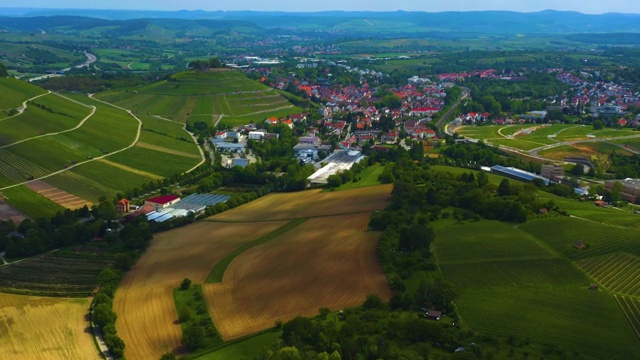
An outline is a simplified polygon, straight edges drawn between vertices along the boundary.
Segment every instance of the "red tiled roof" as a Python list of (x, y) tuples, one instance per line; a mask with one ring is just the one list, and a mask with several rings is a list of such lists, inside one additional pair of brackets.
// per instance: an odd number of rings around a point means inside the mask
[(180, 199), (180, 197), (176, 195), (164, 195), (156, 197), (152, 198), (146, 200), (157, 204), (164, 204)]

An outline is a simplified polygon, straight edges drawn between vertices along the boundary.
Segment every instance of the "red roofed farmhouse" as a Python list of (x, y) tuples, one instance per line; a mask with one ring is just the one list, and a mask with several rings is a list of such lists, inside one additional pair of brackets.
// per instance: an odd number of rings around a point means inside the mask
[(145, 201), (145, 205), (150, 205), (157, 209), (160, 209), (168, 207), (180, 201), (180, 197), (176, 195), (162, 195), (164, 196), (160, 196), (148, 199)]

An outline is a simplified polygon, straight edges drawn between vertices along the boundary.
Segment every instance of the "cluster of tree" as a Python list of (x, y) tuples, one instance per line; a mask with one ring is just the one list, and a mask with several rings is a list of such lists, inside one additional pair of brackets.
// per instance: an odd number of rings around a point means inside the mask
[(207, 60), (196, 60), (189, 62), (188, 67), (193, 70), (202, 71), (210, 69), (220, 68), (224, 68), (225, 67), (218, 58), (214, 57)]
[(520, 114), (535, 110), (544, 110), (546, 106), (543, 100), (547, 97), (557, 95), (569, 89), (569, 86), (557, 80), (553, 74), (539, 73), (527, 73), (527, 80), (523, 81), (507, 81), (491, 79), (471, 78), (465, 81), (465, 85), (471, 89), (471, 94), (474, 101), (469, 101), (462, 111), (488, 112), (495, 116), (497, 116), (504, 112)]
[(213, 346), (222, 344), (222, 340), (214, 325), (209, 315), (204, 297), (200, 286), (192, 286), (190, 279), (185, 278), (181, 283), (175, 295), (176, 299), (180, 298), (180, 301), (176, 301), (179, 307), (178, 310), (179, 318), (183, 331), (181, 343), (184, 347), (190, 351), (195, 351), (207, 346)]
[(616, 178), (620, 179), (629, 178), (640, 178), (640, 155), (636, 154), (628, 156), (614, 152), (610, 154), (611, 166), (610, 171), (616, 173)]
[(100, 328), (105, 343), (116, 360), (124, 359), (124, 355), (125, 343), (117, 334), (115, 326), (117, 315), (113, 310), (113, 298), (118, 285), (124, 273), (117, 270), (109, 268), (104, 268), (98, 276), (98, 281), (100, 288), (92, 303), (92, 322)]
[(336, 188), (342, 185), (351, 181), (356, 182), (362, 179), (357, 175), (369, 165), (368, 161), (359, 163), (355, 163), (349, 170), (342, 171), (339, 173), (328, 177), (328, 181), (327, 188)]
[(0, 78), (3, 77), (7, 77), (8, 75), (8, 74), (7, 70), (5, 66), (1, 61), (0, 64)]
[(293, 131), (287, 126), (282, 123), (277, 126), (267, 126), (267, 130), (271, 133), (275, 133), (279, 134), (279, 138), (259, 141), (249, 140), (247, 144), (248, 148), (252, 150), (256, 156), (260, 157), (261, 162), (251, 169), (255, 169), (255, 177), (261, 178), (265, 183), (271, 177), (275, 177), (280, 187), (275, 190), (282, 191), (295, 191), (304, 190), (307, 186), (307, 177), (315, 172), (315, 168), (310, 164), (305, 165), (301, 163), (294, 158), (293, 147), (297, 144), (298, 140), (294, 135)]
[(442, 160), (443, 163), (452, 164), (457, 166), (478, 169), (482, 166), (490, 166), (498, 165), (514, 167), (540, 174), (541, 168), (541, 164), (527, 161), (513, 156), (509, 156), (497, 148), (487, 145), (482, 142), (468, 144), (460, 143), (453, 143), (453, 138), (448, 138), (450, 145), (442, 150), (441, 154), (447, 158)]
[(256, 359), (265, 360), (281, 360), (285, 359), (298, 360), (325, 360), (388, 359), (392, 360), (407, 359), (427, 359), (434, 343), (449, 352), (465, 340), (465, 335), (457, 328), (433, 321), (422, 319), (415, 315), (401, 316), (394, 312), (377, 296), (369, 295), (361, 307), (346, 309), (338, 316), (342, 319), (338, 323), (330, 314), (329, 309), (321, 308), (319, 317), (313, 319), (298, 317), (282, 325), (282, 347), (265, 351)]

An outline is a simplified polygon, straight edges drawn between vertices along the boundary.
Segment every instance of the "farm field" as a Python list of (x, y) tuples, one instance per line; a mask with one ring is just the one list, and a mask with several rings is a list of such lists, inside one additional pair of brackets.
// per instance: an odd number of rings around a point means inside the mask
[[(572, 218), (561, 217), (557, 218), (530, 221), (520, 226), (520, 229), (540, 239), (564, 255), (573, 260), (619, 252), (625, 252), (640, 257), (640, 244), (637, 240), (637, 232), (631, 229), (605, 225), (594, 221)], [(574, 245), (576, 241), (582, 241), (587, 245), (587, 249), (579, 250)]]
[[(0, 93), (4, 95), (0, 99), (0, 111), (4, 111), (21, 107), (23, 102), (37, 95), (45, 94), (48, 91), (24, 81), (19, 80), (11, 77), (6, 78), (0, 78)], [(7, 115), (0, 113), (0, 120)]]
[(123, 91), (109, 91), (97, 95), (103, 100), (131, 110), (137, 114), (148, 116), (155, 115), (174, 121), (185, 123), (199, 121), (211, 122), (223, 116), (223, 123), (227, 125), (239, 125), (262, 121), (271, 116), (283, 117), (303, 110), (294, 106), (283, 96), (265, 85), (247, 78), (244, 74), (234, 71), (214, 71), (203, 73), (188, 71), (174, 75), (170, 80), (164, 81)]
[(125, 352), (126, 358), (139, 359), (158, 359), (165, 351), (171, 351), (179, 346), (181, 335), (180, 325), (175, 323), (178, 317), (173, 298), (173, 291), (185, 277), (192, 279), (194, 283), (203, 283), (214, 264), (236, 248), (283, 225), (285, 222), (262, 222), (235, 224), (228, 224), (205, 222), (199, 222), (182, 228), (157, 234), (148, 249), (124, 279), (117, 290), (114, 301), (114, 310), (118, 315), (116, 326), (118, 333), (127, 345)]
[(233, 261), (227, 269), (220, 284), (204, 284), (204, 291), (214, 323), (224, 340), (234, 339), (273, 327), (277, 320), (288, 321), (299, 315), (314, 316), (320, 307), (328, 307), (335, 310), (344, 307), (361, 305), (368, 294), (376, 294), (387, 301), (391, 294), (384, 274), (376, 259), (375, 250), (379, 233), (366, 232), (370, 213), (363, 214), (315, 218), (309, 220), (275, 239), (245, 251)]
[(217, 360), (240, 359), (252, 359), (258, 357), (264, 349), (270, 349), (279, 339), (281, 335), (281, 332), (272, 331), (254, 336), (236, 343), (232, 343), (219, 349), (201, 355), (194, 358), (200, 360)]
[(234, 222), (286, 220), (294, 219), (366, 212), (382, 209), (390, 198), (392, 185), (382, 185), (337, 192), (324, 192), (320, 189), (294, 193), (270, 194), (260, 199), (207, 219), (211, 221)]
[[(626, 229), (614, 228), (594, 222), (568, 218), (551, 218), (530, 221), (518, 226), (486, 220), (460, 224), (442, 220), (434, 223), (436, 235), (434, 249), (443, 277), (448, 280), (459, 295), (456, 302), (463, 324), (483, 334), (507, 336), (513, 335), (540, 343), (551, 343), (570, 349), (583, 349), (579, 352), (587, 358), (628, 358), (640, 355), (640, 347), (623, 314), (617, 307), (608, 292), (587, 290), (591, 281), (581, 270), (588, 266), (594, 269), (614, 269), (618, 266), (634, 267), (633, 257), (627, 256), (627, 264), (618, 259), (604, 259), (596, 264), (591, 258), (583, 260), (576, 267), (562, 255), (570, 257), (580, 250), (573, 248), (574, 238), (583, 239), (580, 235), (593, 233), (596, 228), (606, 228), (599, 231), (612, 237), (610, 228), (630, 232)], [(632, 295), (635, 282), (630, 277), (631, 284), (623, 290)], [(595, 245), (579, 254), (586, 256), (592, 250), (603, 250)], [(595, 321), (590, 314), (604, 314)], [(606, 353), (613, 347), (617, 353)], [(607, 267), (614, 260), (617, 264)]]
[(88, 297), (97, 285), (97, 276), (103, 268), (110, 266), (113, 262), (111, 257), (103, 255), (74, 254), (55, 251), (19, 262), (0, 267), (0, 291), (26, 295), (49, 296), (65, 297), (69, 298), (74, 297), (80, 298)]
[(637, 280), (640, 276), (640, 258), (624, 253), (615, 253), (613, 254), (590, 258), (577, 262), (579, 268), (596, 280), (600, 284), (610, 291), (625, 295), (636, 296), (640, 296), (640, 281)]
[(453, 221), (440, 221), (433, 223), (436, 239), (444, 239), (434, 243), (435, 250), (439, 264), (451, 264), (494, 261), (506, 261), (536, 259), (549, 259), (557, 257), (553, 252), (533, 241), (530, 236), (514, 228), (511, 224), (490, 220), (469, 224), (457, 224)]
[(75, 127), (86, 117), (90, 115), (91, 111), (89, 107), (80, 105), (55, 94), (50, 94), (38, 98), (29, 102), (27, 108), (22, 114), (12, 117), (0, 120), (0, 146), (6, 146), (15, 142), (41, 135), (68, 130)]
[[(303, 223), (304, 229), (296, 227), (264, 244), (253, 247), (236, 257), (229, 266), (223, 277), (223, 283), (217, 284), (225, 288), (242, 285), (233, 274), (246, 270), (246, 255), (253, 261), (261, 261), (263, 257), (255, 252), (261, 249), (271, 250), (271, 255), (284, 251), (290, 251), (289, 234), (293, 234), (292, 240), (309, 246), (308, 250), (297, 248), (299, 255), (314, 254), (318, 247), (330, 254), (343, 253), (336, 257), (344, 265), (336, 264), (332, 258), (324, 262), (326, 266), (347, 266), (348, 259), (362, 259), (354, 262), (355, 271), (364, 271), (364, 266), (375, 257), (375, 235), (364, 232), (370, 213), (374, 210), (383, 207), (390, 194), (391, 186), (380, 186), (333, 193), (322, 193), (318, 190), (291, 194), (277, 194), (266, 196), (253, 202), (200, 222), (178, 229), (157, 234), (148, 249), (125, 278), (116, 292), (114, 307), (119, 316), (116, 325), (119, 334), (127, 344), (126, 354), (127, 358), (158, 358), (163, 352), (175, 350), (179, 346), (181, 333), (179, 324), (174, 323), (178, 316), (173, 301), (173, 291), (186, 276), (196, 283), (203, 284), (214, 265), (238, 248), (266, 235), (287, 224), (286, 220), (316, 217)], [(385, 281), (380, 269), (372, 278), (373, 286), (367, 280), (358, 285), (375, 288), (377, 281)], [(305, 243), (309, 231), (318, 231), (316, 239), (327, 239), (314, 243)], [(338, 221), (329, 236), (327, 224), (330, 218)], [(272, 218), (266, 214), (274, 214), (274, 204), (280, 204), (280, 215)], [(318, 290), (301, 289), (301, 294), (318, 294)], [(274, 326), (274, 321), (263, 320), (262, 327)], [(356, 228), (343, 219), (358, 219)], [(209, 299), (210, 284), (204, 284), (205, 296)], [(273, 269), (274, 273), (286, 271), (286, 265)], [(307, 308), (304, 313), (317, 313), (315, 303), (311, 309)], [(214, 325), (220, 330), (226, 324), (217, 322), (214, 316)], [(348, 300), (350, 295), (333, 295), (338, 299)], [(305, 203), (295, 202), (291, 195), (297, 195)], [(337, 281), (334, 275), (333, 282), (337, 285), (351, 280)], [(357, 255), (347, 255), (349, 251), (363, 251)], [(328, 243), (329, 239), (337, 238), (346, 240)], [(234, 282), (229, 284), (224, 281), (230, 275)], [(358, 305), (366, 295), (358, 294)], [(210, 311), (219, 305), (209, 303)], [(277, 245), (273, 250), (268, 247), (272, 242)], [(298, 297), (293, 291), (289, 296)], [(282, 318), (290, 315), (283, 312)]]
[(35, 192), (23, 185), (2, 190), (1, 192), (6, 202), (32, 219), (45, 218), (49, 218), (55, 215), (59, 211), (63, 211), (64, 208), (46, 197)]
[(522, 339), (526, 338), (538, 343), (553, 343), (566, 348), (577, 349), (585, 359), (626, 359), (637, 358), (640, 351), (640, 345), (622, 312), (617, 307), (611, 296), (604, 292), (587, 290), (587, 286), (541, 286), (539, 287), (514, 287), (502, 289), (476, 289), (464, 291), (456, 302), (458, 306), (464, 322), (474, 330), (486, 334), (507, 336), (514, 335)]
[(80, 208), (86, 205), (90, 208), (93, 204), (86, 200), (64, 191), (42, 181), (36, 181), (24, 185), (31, 190), (43, 196), (65, 208), (71, 209), (72, 210)]
[(92, 333), (88, 330), (91, 324), (85, 319), (89, 312), (90, 298), (74, 299), (52, 298), (24, 296), (0, 293), (0, 348), (0, 359), (11, 359), (56, 360), (62, 359), (77, 360), (97, 360), (102, 359), (94, 343)]
[[(181, 156), (162, 151), (158, 151), (139, 146), (135, 146), (120, 153), (109, 156), (106, 160), (127, 166), (128, 167), (139, 170), (143, 172), (156, 175), (162, 177), (169, 177), (177, 173), (182, 173), (188, 170), (200, 162), (199, 158)], [(143, 176), (147, 174), (138, 173)]]

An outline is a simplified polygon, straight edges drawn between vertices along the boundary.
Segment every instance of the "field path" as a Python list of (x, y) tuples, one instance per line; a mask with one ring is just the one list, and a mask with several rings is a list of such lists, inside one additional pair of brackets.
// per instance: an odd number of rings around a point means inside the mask
[(186, 124), (176, 121), (171, 120), (157, 115), (156, 114), (155, 118), (166, 121), (182, 124), (183, 126), (184, 131), (188, 134), (189, 134), (194, 143), (197, 147), (200, 154), (200, 157), (201, 161), (193, 167), (185, 172), (185, 173), (189, 173), (193, 171), (200, 166), (205, 163), (206, 159), (204, 152), (200, 146), (199, 147), (197, 139), (194, 134), (186, 130)]
[(72, 99), (66, 97), (59, 94), (55, 94), (66, 99), (77, 103), (87, 107), (91, 108), (90, 114), (80, 121), (78, 125), (70, 129), (52, 133), (49, 133), (32, 137), (18, 141), (0, 147), (0, 149), (9, 147), (25, 142), (35, 139), (40, 138), (61, 134), (69, 132), (76, 130), (82, 126), (88, 120), (94, 115), (96, 111), (96, 107), (80, 103)]
[[(139, 140), (141, 133), (142, 125), (142, 121), (137, 117), (130, 111), (122, 108), (113, 104), (97, 99), (93, 98), (93, 94), (89, 94), (89, 97), (95, 100), (127, 112), (131, 116), (138, 122), (138, 126), (136, 136), (134, 140), (130, 145), (119, 150), (114, 151), (110, 153), (74, 164), (69, 166), (64, 169), (50, 173), (44, 176), (41, 176), (37, 178), (1, 188), (0, 187), (0, 191), (11, 188), (17, 187), (41, 180), (63, 173), (81, 165), (106, 158), (110, 156), (124, 151), (134, 147)], [(89, 105), (83, 104), (86, 106), (91, 106)], [(94, 111), (95, 113), (95, 107), (93, 107)], [(69, 100), (76, 101), (71, 99)]]
[(52, 93), (51, 91), (47, 91), (47, 93), (37, 95), (29, 99), (28, 99), (23, 102), (21, 107), (17, 109), (18, 113), (14, 115), (4, 118), (0, 119), (0, 121), (2, 121), (21, 115), (27, 109), (28, 103), (38, 98), (48, 95)]

